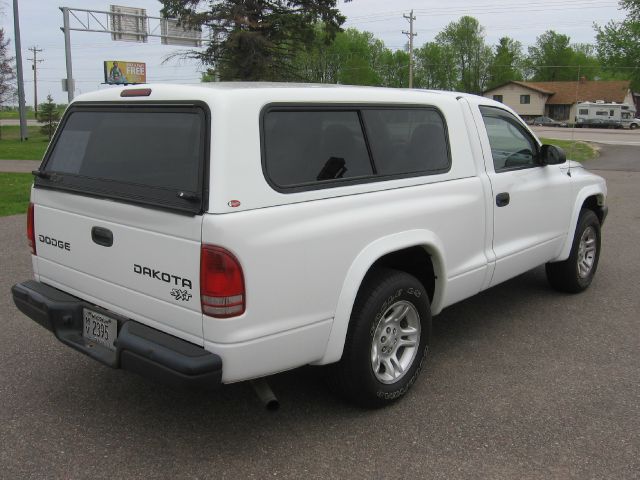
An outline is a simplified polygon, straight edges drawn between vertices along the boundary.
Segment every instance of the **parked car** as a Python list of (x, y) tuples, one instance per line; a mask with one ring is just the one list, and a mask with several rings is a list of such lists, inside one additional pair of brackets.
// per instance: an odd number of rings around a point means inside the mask
[(564, 128), (568, 127), (568, 123), (563, 121), (558, 121), (546, 116), (536, 117), (530, 121), (530, 125), (538, 126), (557, 127), (564, 127)]
[(465, 94), (377, 88), (270, 84), (217, 83), (204, 86), (153, 85), (107, 89), (78, 96), (69, 106), (36, 174), (26, 218), (35, 278), (13, 286), (13, 300), (20, 310), (70, 347), (110, 367), (127, 369), (171, 384), (207, 388), (257, 378), (306, 365), (325, 366), (331, 387), (352, 402), (369, 407), (385, 406), (406, 394), (424, 367), (431, 336), (431, 319), (445, 308), (544, 263), (551, 287), (576, 294), (590, 286), (598, 265), (602, 226), (607, 213), (605, 180), (566, 159), (562, 149), (542, 144), (511, 109), (493, 100)]

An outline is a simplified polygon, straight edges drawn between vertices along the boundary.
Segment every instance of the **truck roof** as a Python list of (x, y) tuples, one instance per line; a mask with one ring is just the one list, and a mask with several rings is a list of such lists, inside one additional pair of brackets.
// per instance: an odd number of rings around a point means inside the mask
[[(237, 97), (254, 97), (259, 96), (268, 101), (299, 101), (303, 99), (311, 101), (394, 102), (407, 103), (424, 101), (426, 95), (432, 99), (447, 97), (475, 97), (472, 95), (456, 92), (416, 89), (407, 89), (348, 85), (262, 82), (213, 82), (194, 85), (174, 84), (145, 84), (122, 86), (115, 86), (77, 96), (73, 102), (133, 101), (138, 100), (199, 100), (209, 102), (218, 101), (222, 98)], [(147, 96), (121, 98), (121, 91), (132, 89), (151, 89), (151, 94)]]

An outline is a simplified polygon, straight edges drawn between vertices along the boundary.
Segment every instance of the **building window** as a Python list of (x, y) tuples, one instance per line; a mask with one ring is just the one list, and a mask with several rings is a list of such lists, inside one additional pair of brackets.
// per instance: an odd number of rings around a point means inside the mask
[(530, 95), (520, 95), (520, 104), (530, 104)]
[(493, 100), (499, 102), (503, 103), (503, 95), (493, 95)]

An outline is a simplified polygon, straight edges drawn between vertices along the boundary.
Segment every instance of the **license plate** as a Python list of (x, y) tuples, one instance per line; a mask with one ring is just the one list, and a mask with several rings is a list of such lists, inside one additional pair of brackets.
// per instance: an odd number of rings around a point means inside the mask
[(100, 313), (87, 309), (83, 309), (83, 318), (84, 322), (83, 329), (83, 337), (88, 340), (104, 346), (115, 351), (115, 346), (114, 344), (117, 337), (117, 321), (114, 319)]

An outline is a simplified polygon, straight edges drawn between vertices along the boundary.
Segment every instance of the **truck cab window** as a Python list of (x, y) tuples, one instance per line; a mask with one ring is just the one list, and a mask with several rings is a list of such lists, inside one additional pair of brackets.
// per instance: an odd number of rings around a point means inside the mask
[(497, 172), (537, 166), (537, 143), (525, 130), (514, 117), (507, 112), (493, 107), (480, 107), (490, 143), (495, 171)]

